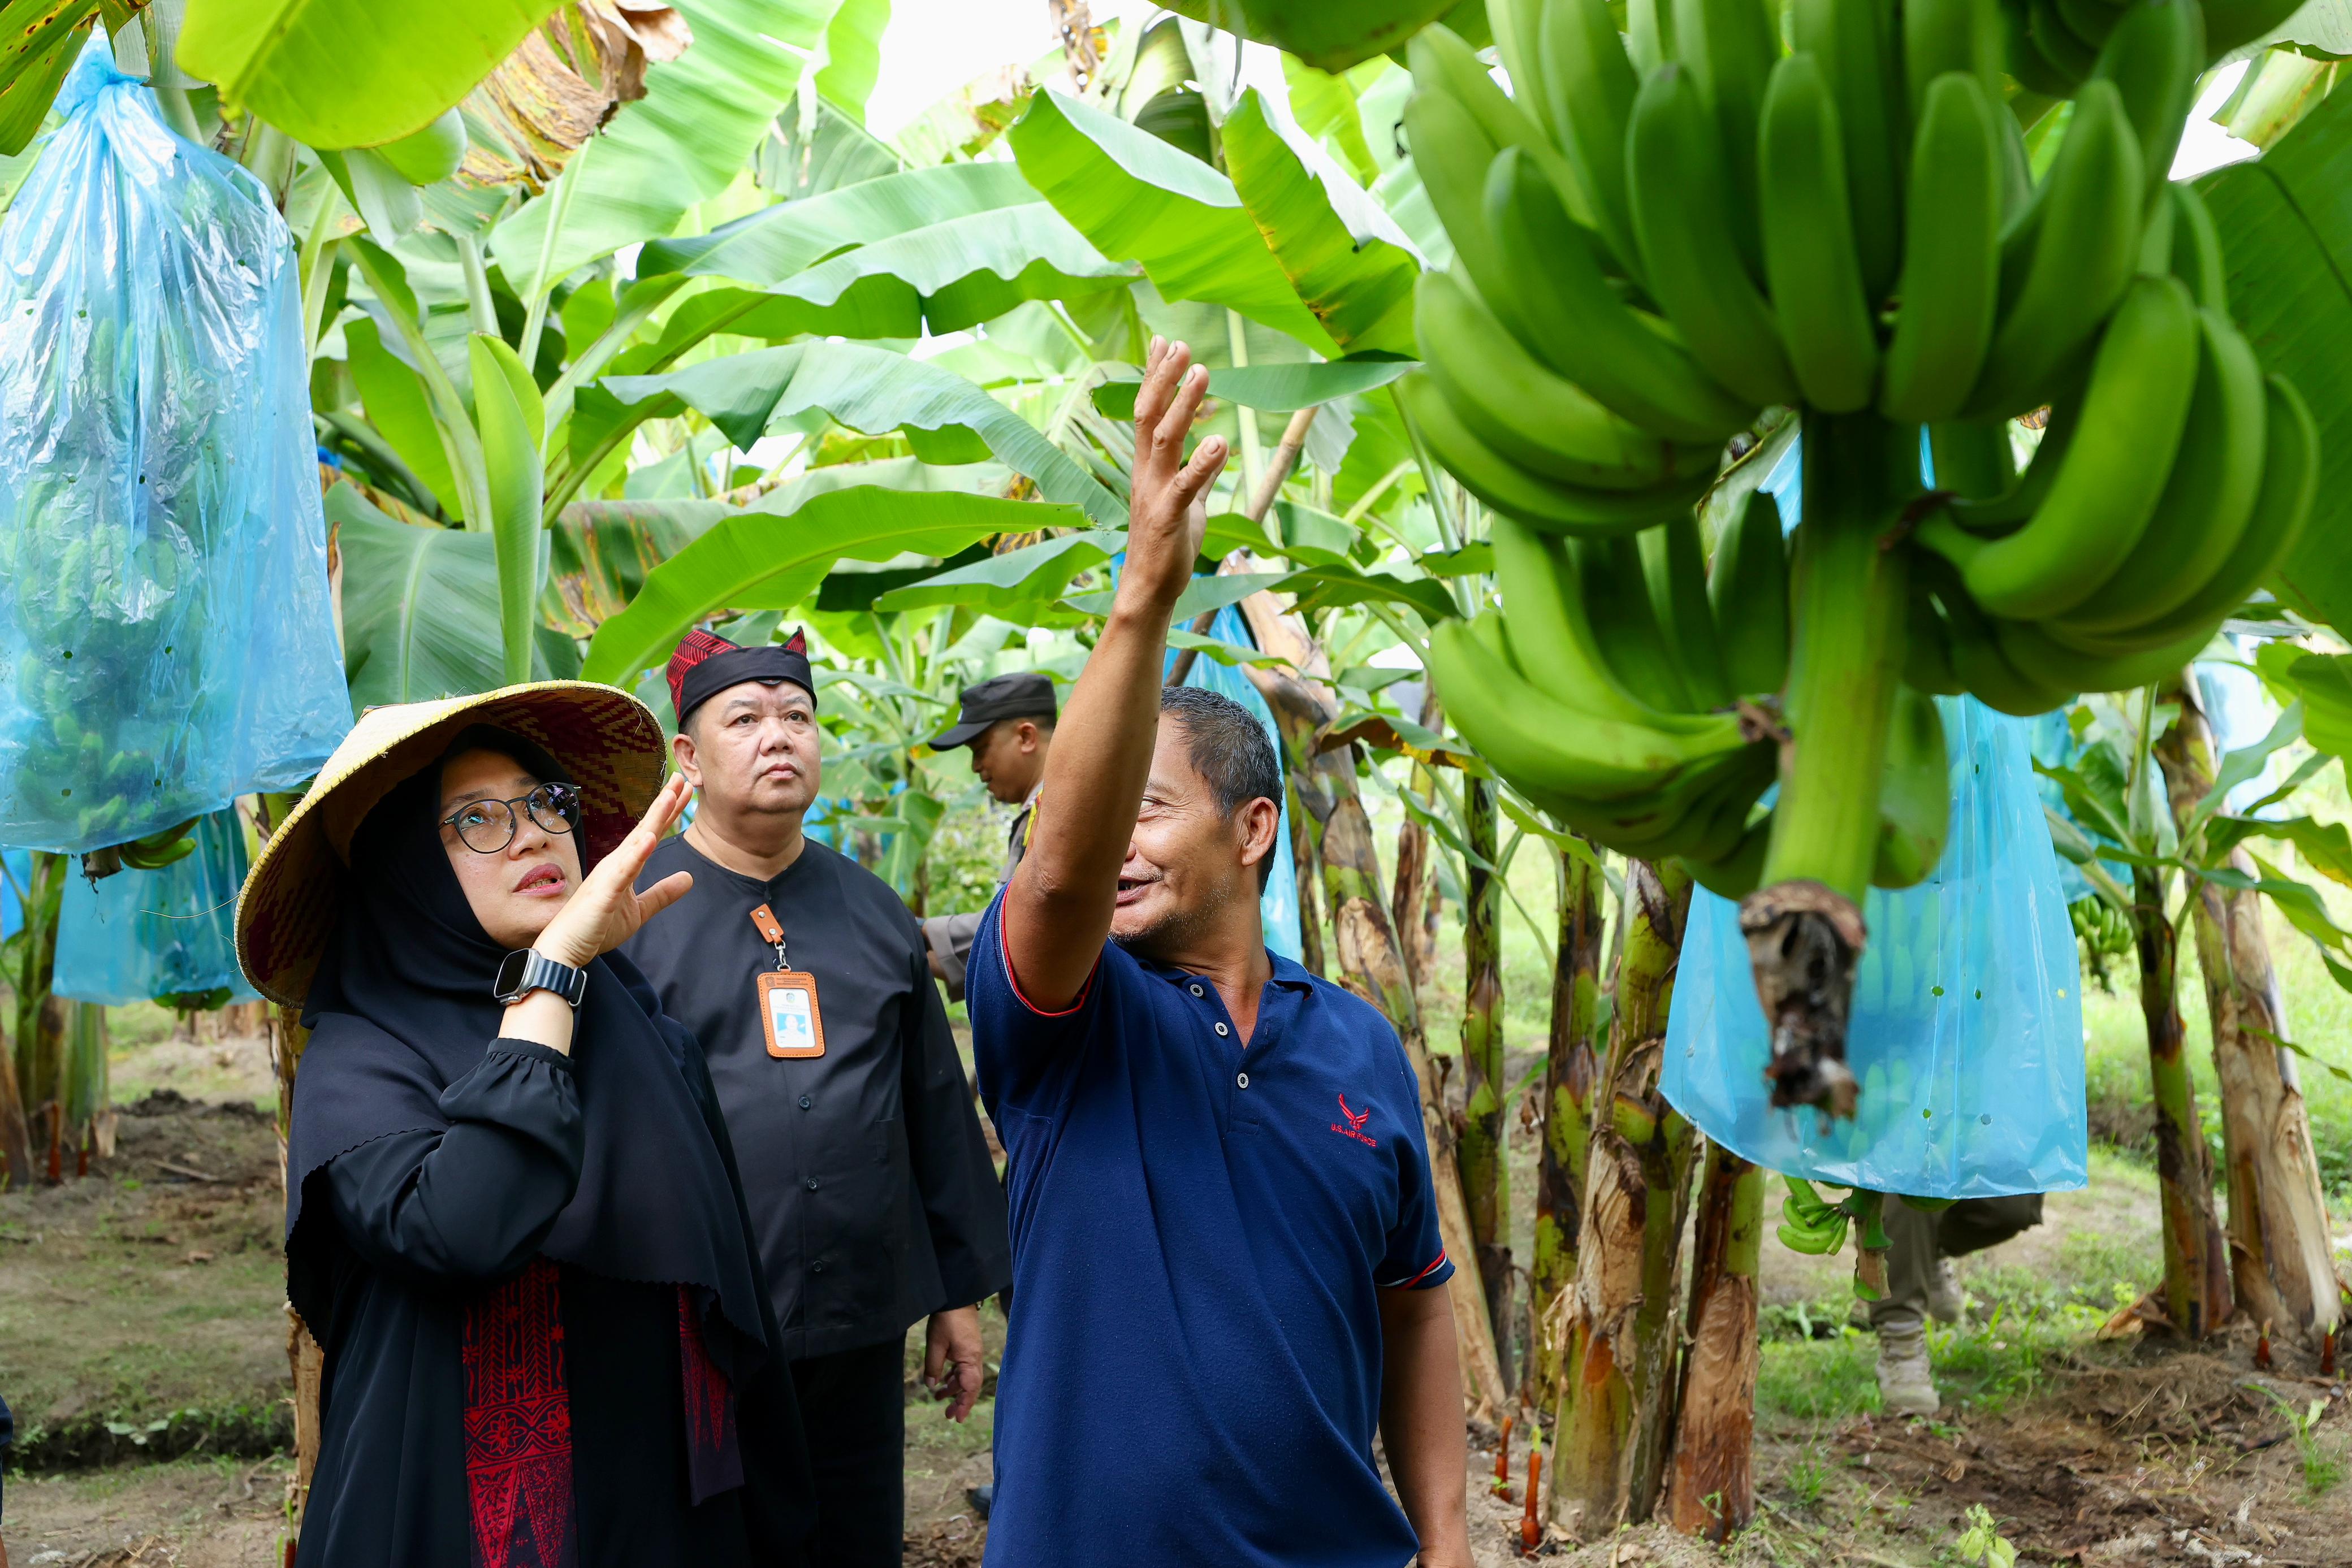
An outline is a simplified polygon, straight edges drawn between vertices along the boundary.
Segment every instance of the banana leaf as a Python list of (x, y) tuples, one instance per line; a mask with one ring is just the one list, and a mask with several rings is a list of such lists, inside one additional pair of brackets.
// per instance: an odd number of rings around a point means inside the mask
[(1392, 221), (1335, 165), (1315, 171), (1268, 121), (1262, 99), (1255, 88), (1243, 95), (1223, 126), (1225, 162), (1235, 189), (1294, 288), (1335, 342), (1349, 352), (1374, 350), (1414, 357), (1418, 354), (1413, 328), (1413, 296), (1422, 264)]
[[(1412, 359), (1373, 359), (1220, 367), (1211, 369), (1208, 396), (1265, 411), (1286, 413), (1385, 386), (1420, 367)], [(1141, 371), (1122, 367), (1090, 393), (1096, 408), (1108, 417), (1131, 422), (1141, 379)]]
[(866, 103), (877, 81), (881, 65), (881, 43), (891, 16), (891, 0), (844, 0), (824, 35), (824, 65), (816, 73), (814, 87), (819, 97), (843, 110), (861, 126), (864, 122)]
[[(778, 112), (793, 100), (804, 68), (840, 6), (841, 0), (673, 0), (692, 28), (695, 42), (681, 57), (647, 69), (646, 98), (622, 107), (608, 128), (587, 145), (562, 189), (536, 198), (497, 228), (491, 248), (518, 296), (527, 300), (583, 264), (628, 244), (668, 235), (688, 209), (725, 191), (765, 137)], [(568, 204), (542, 279), (539, 274), (548, 222), (559, 197)]]
[[(1335, 358), (1342, 349), (1300, 298), (1259, 230), (1270, 214), (1253, 214), (1227, 177), (1148, 132), (1059, 94), (1038, 93), (1008, 135), (1024, 175), (1105, 256), (1139, 262), (1161, 296), (1171, 300), (1198, 300), (1224, 307), (1296, 339), (1319, 353)], [(1285, 229), (1302, 222), (1298, 213), (1272, 214)]]
[(2352, 93), (2329, 96), (2262, 158), (2221, 169), (2199, 183), (2225, 246), (2231, 307), (2268, 370), (2286, 376), (2302, 393), (2319, 426), (2323, 467), (2310, 518), (2297, 545), (2274, 576), (2272, 588), (2297, 612), (2342, 630), (2352, 627)]
[(719, 610), (790, 610), (803, 602), (837, 559), (887, 561), (908, 551), (941, 558), (998, 533), (1084, 526), (1077, 509), (956, 493), (920, 493), (856, 485), (814, 496), (789, 515), (750, 510), (719, 522), (677, 555), (651, 571), (631, 605), (598, 627), (583, 668), (583, 678), (621, 683), (667, 657), (679, 635)]
[[(607, 376), (599, 385), (621, 405), (620, 416), (630, 423), (685, 403), (710, 420), (738, 448), (750, 448), (774, 418), (820, 408), (843, 425), (870, 435), (903, 429), (975, 441), (1008, 467), (1033, 479), (1046, 500), (1075, 504), (1099, 523), (1124, 522), (1125, 504), (1036, 429), (970, 382), (928, 363), (861, 344), (813, 342), (745, 352), (705, 361), (661, 376)], [(575, 430), (574, 443), (610, 441), (612, 433)]]
[(362, 315), (347, 321), (343, 328), (348, 364), (370, 423), (453, 520), (465, 521), (462, 491), (454, 479), (447, 455), (433, 416), (425, 386), (416, 373), (383, 342), (376, 321)]
[(489, 690), (501, 684), (503, 673), (495, 541), (489, 534), (399, 524), (371, 506), (348, 484), (337, 483), (324, 497), (325, 515), (336, 532), (343, 565), (341, 599), (346, 674), (355, 714), (368, 707)]
[(1124, 530), (1084, 530), (1052, 538), (886, 592), (875, 600), (872, 608), (884, 612), (953, 605), (1011, 619), (1037, 612), (1061, 599), (1077, 574), (1101, 564), (1126, 549)]
[(540, 392), (512, 349), (498, 338), (478, 333), (469, 340), (476, 412), (484, 455), (499, 589), (504, 679), (512, 684), (528, 680), (547, 539), (541, 522), (544, 476), (539, 450), (543, 437), (544, 411)]
[(1029, 204), (1041, 199), (1014, 164), (976, 162), (887, 174), (807, 198), (769, 207), (720, 225), (703, 235), (650, 241), (638, 255), (637, 277), (670, 272), (724, 277), (760, 288), (775, 286), (836, 253), (964, 217)]
[(66, 75), (89, 36), (97, 10), (95, 0), (12, 0), (0, 7), (0, 155), (14, 156), (23, 152), (40, 130)]
[[(316, 0), (188, 0), (176, 60), (188, 74), (217, 85), (225, 102), (246, 107), (294, 139), (315, 148), (339, 149), (378, 144), (416, 132), (458, 102), (555, 8), (557, 0), (401, 0), (398, 4), (320, 3)], [(679, 8), (694, 14), (699, 47), (703, 5), (679, 0)]]

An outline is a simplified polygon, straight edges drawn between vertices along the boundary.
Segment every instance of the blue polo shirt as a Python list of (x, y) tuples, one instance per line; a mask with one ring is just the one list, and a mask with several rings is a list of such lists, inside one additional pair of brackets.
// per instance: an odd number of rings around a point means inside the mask
[(1067, 1011), (1047, 1014), (1024, 999), (1003, 953), (1001, 897), (985, 916), (971, 950), (966, 989), (982, 1094), (1006, 1151), (1015, 1287), (994, 1428), (995, 1485), (985, 1560), (993, 1568), (1094, 1568), (1111, 1563), (1400, 1568), (1417, 1552), (1414, 1532), (1382, 1485), (1372, 1457), (1383, 1375), (1378, 1289), (1441, 1286), (1452, 1274), (1438, 1233), (1416, 1080), (1393, 1029), (1370, 1005), (1277, 956), (1245, 1049), (1212, 984), (1107, 945), (1083, 995)]

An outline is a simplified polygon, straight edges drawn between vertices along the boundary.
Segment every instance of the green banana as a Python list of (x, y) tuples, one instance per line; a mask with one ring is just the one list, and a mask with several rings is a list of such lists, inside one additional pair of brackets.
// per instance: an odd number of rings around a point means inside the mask
[(1416, 90), (1406, 102), (1402, 117), (1408, 144), (1423, 185), (1454, 249), (1456, 264), (1466, 272), (1482, 297), (1508, 309), (1513, 280), (1501, 264), (1485, 222), (1481, 194), (1488, 169), (1498, 150), (1469, 110), (1450, 96), (1437, 91)]
[(1998, 0), (1906, 0), (1902, 7), (1903, 57), (1909, 108), (1915, 128), (1925, 120), (1929, 89), (1937, 78), (1951, 71), (1974, 76), (1990, 101), (2000, 101), (2004, 54), (2003, 27)]
[(1677, 57), (1690, 75), (1714, 131), (1732, 238), (1749, 277), (1759, 283), (1764, 279), (1758, 156), (1759, 118), (1768, 78), (1779, 51), (1772, 26), (1759, 0), (1673, 0)]
[(2169, 186), (2177, 211), (2175, 220), (2179, 236), (2172, 252), (2171, 268), (2190, 286), (2201, 308), (2228, 313), (2225, 263), (2217, 228), (2206, 204), (2192, 184), (2179, 182)]
[[(1538, 120), (1494, 80), (1486, 67), (1466, 42), (1443, 24), (1432, 23), (1414, 35), (1407, 48), (1416, 92), (1432, 91), (1448, 96), (1469, 112), (1496, 150), (1508, 146), (1521, 147), (1544, 164), (1564, 190), (1581, 201), (1581, 191), (1571, 170)], [(1474, 183), (1467, 195), (1475, 206), (1481, 186)], [(1590, 224), (1590, 213), (1578, 212), (1579, 220)]]
[(1705, 552), (1697, 517), (1695, 511), (1635, 537), (1653, 611), (1695, 707), (1711, 709), (1727, 706), (1736, 695), (1728, 681), (1708, 597)]
[(1737, 751), (1679, 771), (1647, 795), (1606, 804), (1521, 790), (1573, 831), (1622, 853), (1643, 859), (1675, 857), (1717, 862), (1738, 851), (1748, 831), (1748, 815), (1775, 774), (1772, 747), (1750, 744)]
[[(1794, 52), (1811, 54), (1828, 88), (1840, 133), (1853, 242), (1864, 297), (1874, 302), (1883, 299), (1895, 284), (1903, 254), (1903, 187), (1908, 120), (1893, 9), (1878, 0), (1795, 0), (1790, 12)], [(1759, 164), (1759, 173), (1769, 183), (1770, 168)]]
[(1584, 590), (1583, 612), (1598, 647), (1621, 683), (1643, 701), (1667, 711), (1694, 712), (1701, 706), (1684, 678), (1681, 663), (1669, 645), (1650, 598), (1638, 538), (1630, 536), (1601, 539), (1571, 538), (1568, 543)]
[(1895, 890), (1924, 882), (1938, 862), (1948, 833), (1951, 807), (1949, 768), (1943, 721), (1934, 698), (1906, 685), (1898, 689), (1889, 736), (1879, 796), (1880, 832), (1874, 861), (1872, 885)]
[(1904, 256), (1895, 331), (1887, 350), (1877, 405), (1887, 417), (1908, 423), (1952, 419), (1974, 385), (1993, 335), (1999, 291), (2002, 194), (1997, 110), (1975, 76), (1949, 71), (1929, 87), (1915, 133), (1904, 233)]
[(1790, 653), (1790, 583), (1787, 548), (1780, 508), (1772, 496), (1759, 489), (1752, 494), (1718, 539), (1708, 589), (1725, 674), (1734, 694), (1757, 696), (1778, 693), (1785, 684)]
[(1457, 416), (1487, 444), (1531, 471), (1563, 482), (1617, 491), (1643, 489), (1676, 478), (1712, 476), (1715, 454), (1659, 440), (1610, 412), (1580, 387), (1546, 368), (1448, 272), (1427, 272), (1419, 280), (1414, 322), (1425, 362)]
[(1645, 78), (1650, 72), (1677, 57), (1671, 0), (1627, 0), (1626, 50), (1638, 78)]
[(2267, 400), (2261, 368), (2251, 346), (2223, 313), (2209, 309), (2200, 312), (2203, 349), (2186, 427), (2196, 437), (2184, 440), (2146, 533), (2124, 563), (2095, 592), (2060, 617), (2070, 627), (2094, 632), (2124, 630), (2156, 620), (2190, 599), (2227, 561), (2246, 528), (2262, 486)]
[(1594, 236), (1573, 221), (1540, 167), (1514, 148), (1498, 154), (1487, 174), (1485, 212), (1502, 267), (1516, 282), (1509, 298), (1520, 340), (1563, 375), (1632, 423), (1670, 439), (1717, 444), (1749, 425), (1755, 411), (1720, 388), (1682, 347), (1661, 330), (1665, 324), (1635, 312), (1602, 275)]
[(1591, 208), (1592, 223), (1622, 270), (1638, 279), (1642, 276), (1626, 187), (1625, 136), (1639, 81), (1605, 0), (1552, 0), (1542, 6), (1537, 38), (1537, 57), (1553, 134), (1577, 173)]
[(2103, 47), (2117, 25), (2122, 10), (2106, 0), (2053, 0), (2058, 17), (2073, 39), (2095, 51)]
[[(2138, 0), (2123, 10), (2099, 51), (2093, 77), (2115, 83), (2141, 146), (2145, 198), (2159, 197), (2168, 181), (2185, 120), (2194, 100), (2196, 79), (2203, 65), (2203, 20), (2199, 0)], [(2082, 0), (2095, 6), (2102, 0)]]
[(2011, 618), (2052, 616), (2078, 605), (2118, 569), (2146, 531), (2179, 445), (2196, 379), (2200, 323), (2185, 285), (2169, 277), (2138, 277), (2105, 331), (2095, 358), (2078, 430), (2050, 489), (2030, 521), (2015, 534), (1990, 543), (1967, 533), (1945, 517), (1930, 519), (1915, 537), (1960, 567), (1969, 596), (1990, 614)]
[(2028, 34), (2043, 59), (2069, 82), (2079, 84), (2087, 78), (2096, 63), (2096, 48), (2066, 27), (2053, 0), (2028, 0)]
[(1674, 734), (1567, 709), (1512, 668), (1468, 625), (1449, 619), (1432, 632), (1430, 668), (1453, 724), (1504, 777), (1546, 793), (1600, 804), (1643, 796), (1689, 765), (1731, 754), (1744, 746), (1738, 719), (1724, 715), (1711, 730)]
[(1748, 823), (1738, 844), (1727, 853), (1717, 859), (1683, 858), (1696, 883), (1718, 896), (1737, 903), (1760, 885), (1762, 870), (1770, 838), (1771, 820), (1769, 812)]
[(2055, 622), (2049, 629), (2054, 637), (2095, 653), (2125, 653), (2164, 645), (2218, 625), (2265, 581), (2299, 539), (2309, 517), (2320, 471), (2319, 435), (2315, 423), (2297, 390), (2282, 376), (2266, 377), (2265, 445), (2262, 486), (2247, 526), (2227, 562), (2186, 601), (2165, 615), (2124, 632), (2096, 634), (2079, 632)]
[(1642, 701), (1617, 680), (1585, 619), (1583, 585), (1574, 552), (1560, 539), (1539, 533), (1507, 515), (1493, 514), (1490, 533), (1505, 613), (1502, 623), (1512, 661), (1527, 677), (1564, 706), (1586, 714), (1676, 732), (1706, 727), (1713, 716), (1669, 712)]
[(1494, 0), (1486, 7), (1497, 54), (1511, 84), (1511, 96), (1555, 141), (1560, 141), (1560, 126), (1552, 119), (1552, 96), (1546, 89), (1538, 44), (1540, 24), (1549, 7), (1545, 0)]
[(1966, 692), (1967, 685), (1954, 667), (1953, 633), (1921, 573), (1915, 572), (1909, 587), (1910, 614), (1906, 628), (1903, 679), (1906, 685), (1928, 695), (1955, 695)]
[(2160, 275), (2173, 271), (2172, 254), (2178, 205), (2159, 195), (2152, 202), (2143, 230), (2136, 270), (2143, 274)]
[(1783, 346), (1808, 404), (1830, 413), (1850, 413), (1869, 406), (1876, 378), (1878, 350), (1862, 279), (1836, 107), (1817, 57), (1801, 52), (1782, 58), (1772, 69), (1763, 101), (1759, 155), (1767, 277)]
[(1808, 1180), (1784, 1175), (1782, 1180), (1787, 1190), (1781, 1204), (1782, 1220), (1776, 1232), (1783, 1244), (1797, 1252), (1815, 1256), (1833, 1256), (1843, 1248), (1852, 1218), (1842, 1207), (1826, 1202)]
[(2008, 494), (2017, 479), (2007, 420), (1978, 422), (1952, 421), (1933, 424), (1928, 431), (1935, 487), (1965, 500), (1995, 501)]
[(2201, 9), (2205, 32), (2204, 46), (2208, 59), (2213, 59), (2268, 34), (2301, 9), (2304, 0), (2205, 0)]
[(2076, 83), (2045, 57), (2039, 44), (2033, 39), (2027, 0), (2000, 0), (2004, 37), (2003, 56), (2011, 74), (2030, 92), (2046, 98), (2063, 98), (2071, 94)]
[(185, 858), (197, 847), (193, 833), (196, 820), (192, 818), (167, 829), (115, 847), (122, 866), (139, 870), (159, 870)]
[[(2084, 87), (2048, 180), (2003, 237), (2003, 297), (1999, 323), (1981, 373), (1962, 412), (1973, 418), (2023, 413), (2044, 401), (2065, 367), (2111, 314), (2135, 270), (2139, 245), (2143, 160), (2114, 84), (2098, 80)], [(2007, 283), (2013, 269), (2021, 277), (2013, 298)]]
[(1704, 493), (1712, 478), (1701, 477), (1641, 491), (1604, 491), (1561, 484), (1524, 469), (1489, 446), (1456, 417), (1432, 377), (1418, 373), (1394, 384), (1400, 402), (1438, 461), (1483, 503), (1547, 532), (1600, 537), (1638, 531), (1689, 509)]
[(2078, 691), (2106, 692), (2132, 689), (2176, 675), (2204, 651), (2218, 628), (2218, 622), (2196, 628), (2175, 640), (2134, 653), (2107, 655), (2087, 653), (2057, 642), (2033, 623), (2004, 620), (1996, 623), (2000, 652), (2023, 675), (2046, 686), (2067, 685)]
[[(1963, 499), (1951, 507), (1953, 517), (1963, 528), (1997, 538), (2013, 531), (2035, 514), (2063, 468), (2065, 457), (2082, 423), (2083, 407), (2079, 393), (2054, 401), (2042, 435), (2024, 470), (2003, 491), (1984, 499)], [(2008, 420), (1980, 422), (2000, 432), (2006, 442)]]
[(1710, 120), (1687, 68), (1671, 61), (1650, 74), (1636, 99), (1627, 143), (1628, 185), (1635, 229), (1650, 288), (1701, 365), (1725, 388), (1753, 405), (1794, 402), (1798, 391), (1769, 308), (1739, 260), (1727, 214), (1728, 189)]

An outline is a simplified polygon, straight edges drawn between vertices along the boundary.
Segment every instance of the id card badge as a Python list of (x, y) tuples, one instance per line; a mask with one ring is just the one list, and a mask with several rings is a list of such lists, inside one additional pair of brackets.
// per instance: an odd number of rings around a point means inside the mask
[(824, 1052), (822, 1019), (814, 975), (790, 969), (787, 965), (784, 932), (770, 907), (763, 904), (750, 914), (762, 938), (777, 949), (778, 968), (757, 976), (756, 991), (768, 1053), (775, 1059), (820, 1058)]

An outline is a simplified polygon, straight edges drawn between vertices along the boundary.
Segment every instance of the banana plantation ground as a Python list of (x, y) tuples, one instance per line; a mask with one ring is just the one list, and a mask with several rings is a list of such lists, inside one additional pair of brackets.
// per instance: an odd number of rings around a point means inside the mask
[[(2146, 1051), (2133, 1003), (2093, 990), (2088, 1017), (2095, 1155), (2089, 1189), (2052, 1197), (2046, 1225), (1958, 1269), (1973, 1301), (1966, 1322), (1934, 1335), (1947, 1411), (1930, 1423), (1879, 1416), (1870, 1336), (1847, 1329), (1848, 1260), (1803, 1259), (1767, 1243), (1756, 1524), (1722, 1552), (1657, 1528), (1549, 1555), (1576, 1564), (1858, 1563), (1921, 1568), (1961, 1563), (1971, 1508), (1984, 1509), (2023, 1563), (2352, 1564), (2352, 1400), (2284, 1344), (2261, 1372), (2251, 1326), (2195, 1354), (2098, 1333), (2116, 1310), (2158, 1281), (2156, 1183), (2147, 1152)], [(5, 1542), (16, 1568), (174, 1563), (190, 1568), (272, 1568), (281, 1561), (287, 1416), (276, 1145), (266, 1113), (275, 1090), (258, 1039), (180, 1038), (167, 1014), (134, 1008), (116, 1015), (117, 1154), (83, 1181), (0, 1197), (0, 1380), (20, 1421), (19, 1469), (6, 1479)], [(908, 1562), (976, 1565), (984, 1536), (962, 1500), (986, 1474), (991, 1400), (964, 1429), (909, 1405)], [(1511, 1082), (1537, 1064), (1547, 981), (1536, 927), (1549, 925), (1552, 894), (1533, 860), (1515, 866), (1504, 956)], [(2277, 942), (2298, 1033), (2333, 1059), (2352, 1055), (2352, 1006), (2282, 932)], [(2317, 1070), (2305, 1082), (2336, 1214), (2352, 1209), (2352, 1089)], [(1457, 929), (1448, 912), (1427, 996), (1434, 1042), (1449, 1043), (1459, 1010)], [(1474, 1512), (1481, 1562), (1512, 1562), (1519, 1503), (1482, 1495)], [(1524, 1127), (1511, 1137), (1515, 1256), (1531, 1246), (1534, 1145)], [(1492, 1486), (1496, 1433), (1474, 1431), (1474, 1485)], [(1524, 1436), (1513, 1437), (1513, 1500), (1526, 1480)], [(2206, 1061), (2200, 1009), (2192, 1009), (2191, 1058)], [(988, 1309), (992, 1350), (1003, 1325)]]

